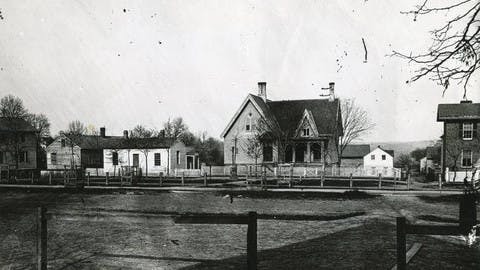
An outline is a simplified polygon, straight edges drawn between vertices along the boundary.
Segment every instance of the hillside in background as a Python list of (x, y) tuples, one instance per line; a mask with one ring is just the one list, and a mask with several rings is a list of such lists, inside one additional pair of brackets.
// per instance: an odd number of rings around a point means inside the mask
[(394, 150), (395, 159), (402, 154), (408, 154), (412, 151), (418, 148), (425, 148), (425, 147), (434, 145), (436, 141), (434, 140), (423, 140), (423, 141), (401, 142), (372, 142), (371, 141), (370, 146), (372, 150), (376, 148), (379, 144), (383, 149), (390, 150)]

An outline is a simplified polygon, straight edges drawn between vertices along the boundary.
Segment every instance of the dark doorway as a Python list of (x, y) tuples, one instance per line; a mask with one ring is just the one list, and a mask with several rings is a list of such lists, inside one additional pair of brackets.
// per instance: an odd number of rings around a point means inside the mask
[(302, 144), (304, 143), (300, 144), (297, 144), (295, 148), (295, 162), (299, 162), (301, 163), (305, 162), (305, 157), (307, 149), (306, 144)]
[(285, 162), (287, 163), (291, 163), (292, 161), (293, 156), (292, 158), (293, 153), (292, 148), (292, 146), (291, 145), (287, 145), (285, 151)]
[(139, 154), (133, 154), (133, 166), (135, 167), (139, 167)]

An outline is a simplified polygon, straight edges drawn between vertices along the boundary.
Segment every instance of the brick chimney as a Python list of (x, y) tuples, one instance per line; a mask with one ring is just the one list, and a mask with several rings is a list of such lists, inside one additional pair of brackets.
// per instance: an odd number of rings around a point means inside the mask
[(100, 136), (104, 138), (105, 138), (106, 134), (106, 130), (105, 127), (101, 127), (100, 130)]
[(335, 95), (334, 90), (335, 84), (334, 82), (330, 82), (329, 85), (329, 101), (334, 101), (335, 99)]
[(266, 103), (267, 97), (266, 86), (266, 82), (258, 82), (258, 96), (263, 98), (263, 99)]
[(128, 130), (124, 130), (123, 133), (123, 137), (124, 139), (128, 139), (129, 135), (128, 134)]

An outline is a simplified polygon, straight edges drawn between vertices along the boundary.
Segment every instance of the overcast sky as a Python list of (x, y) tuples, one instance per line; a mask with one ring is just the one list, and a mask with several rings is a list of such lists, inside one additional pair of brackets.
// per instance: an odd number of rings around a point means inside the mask
[[(336, 83), (336, 94), (342, 98), (353, 98), (368, 111), (377, 129), (365, 137), (365, 141), (407, 141), (439, 138), (442, 125), (436, 122), (437, 103), (458, 102), (462, 96), (462, 87), (453, 84), (442, 99), (442, 88), (427, 80), (406, 84), (415, 69), (403, 60), (387, 56), (394, 49), (404, 52), (421, 52), (431, 44), (428, 32), (446, 18), (439, 14), (419, 18), (415, 23), (411, 16), (402, 15), (399, 11), (412, 9), (421, 0), (401, 1), (370, 0), (332, 1), (277, 1), (131, 1), (1, 0), (0, 11), (4, 19), (0, 21), (0, 95), (13, 94), (22, 98), (29, 111), (47, 114), (51, 122), (53, 135), (66, 127), (69, 121), (76, 119), (96, 127), (105, 126), (108, 134), (113, 135), (140, 124), (159, 129), (169, 117), (182, 116), (192, 131), (205, 131), (217, 138), (248, 93), (257, 93), (257, 81), (266, 81), (268, 98), (275, 100), (316, 98), (331, 80)], [(475, 103), (480, 100), (478, 75), (470, 84), (478, 86), (467, 94)], [(368, 61), (364, 63), (363, 37), (368, 50)]]

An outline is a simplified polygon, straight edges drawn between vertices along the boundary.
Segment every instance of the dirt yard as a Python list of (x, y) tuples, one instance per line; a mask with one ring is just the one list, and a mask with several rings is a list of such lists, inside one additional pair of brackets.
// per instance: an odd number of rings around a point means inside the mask
[[(48, 219), (48, 243), (49, 269), (245, 269), (246, 259), (246, 227), (241, 225), (179, 225), (167, 216), (152, 215), (152, 213), (173, 211), (184, 212), (239, 213), (254, 211), (264, 214), (336, 216), (352, 213), (365, 213), (352, 217), (326, 221), (258, 220), (258, 269), (390, 269), (395, 263), (395, 216), (404, 215), (421, 223), (454, 222), (458, 217), (458, 197), (427, 197), (405, 196), (361, 197), (326, 194), (314, 195), (268, 195), (257, 193), (234, 193), (232, 204), (226, 193), (158, 193), (128, 192), (108, 194), (78, 194), (45, 192), (31, 193), (15, 191), (0, 191), (0, 269), (31, 269), (35, 262), (36, 226), (32, 206), (45, 205), (50, 213), (72, 213), (72, 216), (55, 216)], [(468, 248), (460, 237), (408, 236), (407, 243), (419, 242), (425, 245), (409, 264), (410, 269), (480, 269), (480, 246)]]

